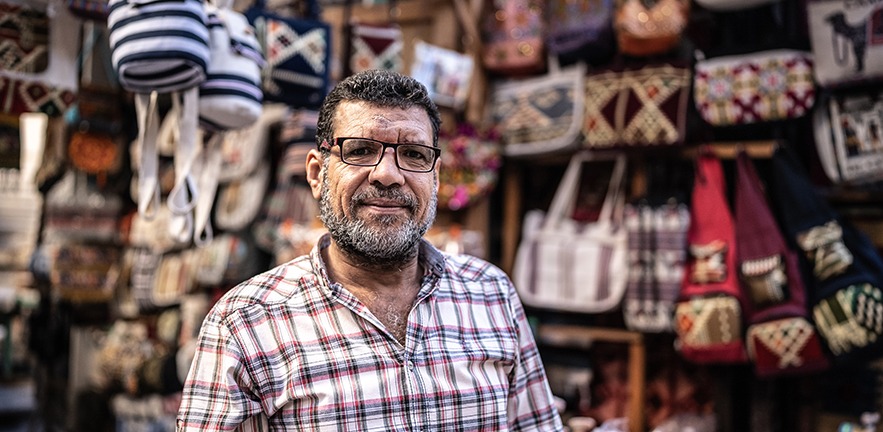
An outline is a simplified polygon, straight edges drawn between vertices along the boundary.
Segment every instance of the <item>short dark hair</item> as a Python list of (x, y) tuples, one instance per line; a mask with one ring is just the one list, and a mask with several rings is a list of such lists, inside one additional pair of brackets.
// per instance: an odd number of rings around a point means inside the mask
[(425, 86), (411, 77), (396, 72), (379, 69), (373, 69), (356, 73), (344, 79), (335, 86), (326, 97), (319, 111), (316, 140), (320, 148), (323, 141), (331, 142), (334, 125), (334, 117), (336, 109), (342, 101), (363, 101), (383, 107), (392, 107), (405, 109), (417, 106), (422, 107), (427, 113), (432, 126), (433, 138), (433, 146), (438, 146), (438, 136), (441, 123), (441, 119), (437, 105), (432, 101)]

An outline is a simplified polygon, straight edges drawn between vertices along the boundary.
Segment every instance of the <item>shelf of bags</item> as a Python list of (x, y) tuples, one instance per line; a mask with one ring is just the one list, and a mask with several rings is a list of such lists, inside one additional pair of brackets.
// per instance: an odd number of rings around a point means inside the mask
[(628, 371), (630, 395), (630, 400), (627, 414), (630, 432), (637, 432), (642, 431), (644, 422), (643, 418), (645, 393), (645, 372), (646, 354), (643, 335), (639, 332), (612, 328), (588, 327), (576, 325), (556, 324), (540, 324), (537, 330), (537, 341), (546, 345), (564, 348), (578, 348), (587, 349), (597, 342), (625, 343), (629, 345)]

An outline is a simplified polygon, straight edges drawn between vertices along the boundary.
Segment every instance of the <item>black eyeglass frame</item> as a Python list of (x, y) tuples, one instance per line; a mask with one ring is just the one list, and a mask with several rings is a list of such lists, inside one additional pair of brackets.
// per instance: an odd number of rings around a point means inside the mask
[[(441, 155), (441, 148), (413, 143), (391, 143), (374, 139), (361, 137), (332, 137), (333, 143), (329, 145), (326, 140), (324, 143), (328, 150), (335, 145), (341, 148), (341, 153), (339, 156), (342, 162), (348, 165), (368, 167), (379, 165), (385, 154), (386, 148), (393, 148), (395, 163), (398, 168), (405, 171), (419, 173), (425, 173), (432, 172), (435, 168), (437, 162)], [(368, 164), (352, 163), (343, 158), (342, 142), (349, 139), (353, 139), (369, 141), (378, 143), (382, 145), (381, 154), (376, 163)], [(416, 146), (432, 150), (434, 156), (429, 169), (421, 171), (402, 167), (398, 158), (398, 148), (401, 146)]]

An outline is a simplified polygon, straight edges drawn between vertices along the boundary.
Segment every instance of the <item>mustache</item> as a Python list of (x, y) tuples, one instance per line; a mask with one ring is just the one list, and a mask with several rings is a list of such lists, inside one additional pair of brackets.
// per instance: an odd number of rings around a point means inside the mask
[(417, 206), (417, 200), (415, 197), (404, 192), (400, 189), (395, 188), (391, 189), (382, 189), (375, 187), (370, 187), (368, 189), (355, 193), (352, 198), (353, 203), (357, 205), (363, 205), (367, 201), (371, 199), (380, 198), (394, 201), (395, 203), (406, 207), (413, 208)]

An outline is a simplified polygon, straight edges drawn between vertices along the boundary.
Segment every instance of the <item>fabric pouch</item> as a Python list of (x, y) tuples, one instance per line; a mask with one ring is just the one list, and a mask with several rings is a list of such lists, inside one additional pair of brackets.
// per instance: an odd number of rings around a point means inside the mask
[(815, 65), (814, 71), (815, 77), (820, 86), (825, 87), (847, 86), (863, 82), (872, 82), (883, 78), (883, 7), (877, 2), (864, 2), (858, 3), (845, 0), (811, 0), (806, 2), (807, 29), (809, 29), (810, 43)]
[(551, 154), (575, 149), (579, 141), (585, 102), (584, 82), (586, 69), (583, 63), (560, 69), (552, 68), (549, 73), (543, 76), (525, 78), (499, 83), (493, 88), (491, 93), (493, 119), (499, 130), (504, 145), (503, 150), (505, 155), (516, 157)]
[(823, 93), (818, 109), (814, 110), (813, 123), (816, 150), (821, 165), (825, 173), (832, 182), (841, 184), (846, 183), (861, 184), (883, 179), (883, 91), (854, 90), (830, 91)]
[(685, 140), (691, 78), (691, 69), (672, 64), (648, 64), (637, 68), (611, 68), (589, 74), (585, 81), (585, 113), (581, 127), (583, 147), (594, 149), (617, 147), (648, 147), (682, 145)]
[(441, 106), (453, 108), (458, 110), (464, 107), (469, 96), (470, 86), (474, 71), (474, 61), (472, 56), (418, 40), (414, 44), (414, 58), (411, 68), (410, 75), (426, 87), (431, 97), (435, 103)]
[(811, 111), (815, 101), (815, 85), (813, 77), (813, 61), (810, 52), (782, 49), (755, 52), (747, 54), (706, 58), (700, 56), (697, 60), (693, 77), (694, 83), (693, 99), (701, 117), (712, 126), (727, 126), (784, 120), (802, 117)]
[(501, 75), (528, 75), (542, 71), (546, 65), (546, 55), (544, 47), (545, 21), (545, 3), (537, 0), (494, 0), (484, 17), (482, 32), (484, 47), (482, 54), (482, 63), (488, 72)]
[(614, 19), (614, 27), (616, 35), (618, 51), (622, 54), (641, 57), (665, 54), (675, 49), (680, 43), (684, 31), (687, 26), (690, 4), (688, 0), (624, 0), (618, 3)]
[(350, 24), (350, 42), (349, 66), (351, 74), (370, 69), (380, 69), (400, 72), (404, 70), (403, 53), (404, 45), (401, 28), (393, 22), (379, 23), (355, 22)]
[(547, 19), (546, 46), (550, 55), (557, 56), (566, 63), (573, 61), (582, 61), (592, 64), (602, 64), (610, 60), (616, 50), (613, 27), (614, 0), (550, 0), (547, 10)]

